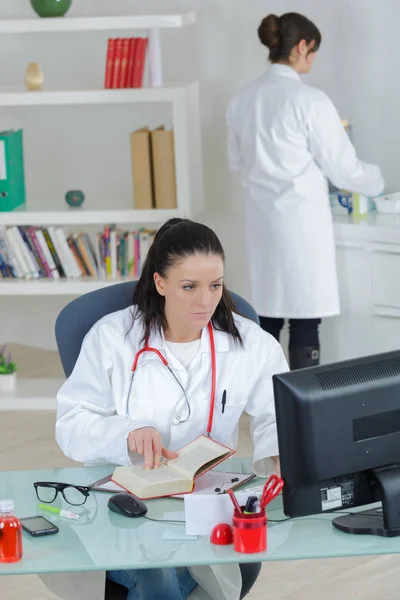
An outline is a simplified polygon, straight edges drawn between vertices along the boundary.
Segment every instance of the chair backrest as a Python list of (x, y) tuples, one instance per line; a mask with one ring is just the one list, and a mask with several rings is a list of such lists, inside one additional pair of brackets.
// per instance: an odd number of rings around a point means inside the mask
[[(78, 358), (84, 337), (96, 322), (106, 315), (131, 306), (136, 282), (132, 281), (113, 285), (85, 294), (71, 301), (59, 314), (55, 325), (55, 336), (62, 364), (66, 378), (70, 375)], [(259, 320), (257, 314), (251, 305), (239, 295), (231, 292), (232, 298), (239, 313), (259, 324)]]

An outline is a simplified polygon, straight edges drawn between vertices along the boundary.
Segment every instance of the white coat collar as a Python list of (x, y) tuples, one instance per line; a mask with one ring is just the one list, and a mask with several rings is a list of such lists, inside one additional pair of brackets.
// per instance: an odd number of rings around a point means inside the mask
[[(224, 352), (229, 351), (230, 346), (229, 341), (230, 335), (225, 332), (213, 329), (216, 352)], [(149, 340), (149, 346), (160, 350), (165, 350), (166, 346), (163, 332), (153, 330), (150, 335)], [(207, 326), (202, 331), (200, 349), (201, 353), (207, 353), (211, 352), (209, 336)]]
[(281, 64), (273, 64), (270, 69), (271, 74), (289, 77), (296, 80), (301, 81), (299, 74), (291, 67), (287, 65)]

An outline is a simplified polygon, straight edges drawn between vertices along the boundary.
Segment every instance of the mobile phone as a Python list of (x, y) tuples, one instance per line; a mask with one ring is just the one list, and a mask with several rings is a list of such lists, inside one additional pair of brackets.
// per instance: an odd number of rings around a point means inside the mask
[(21, 518), (20, 521), (22, 525), (23, 530), (32, 536), (39, 536), (55, 534), (59, 532), (59, 528), (51, 522), (42, 516), (35, 516), (31, 517)]

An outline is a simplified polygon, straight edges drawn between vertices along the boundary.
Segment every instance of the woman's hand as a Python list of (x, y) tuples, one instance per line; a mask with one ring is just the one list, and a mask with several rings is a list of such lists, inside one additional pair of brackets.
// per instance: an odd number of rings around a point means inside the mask
[(273, 456), (272, 459), (274, 460), (275, 464), (275, 474), (279, 477), (281, 477), (280, 460), (279, 456)]
[(178, 454), (163, 447), (160, 433), (154, 427), (145, 427), (132, 431), (128, 435), (128, 447), (131, 452), (134, 452), (144, 456), (144, 465), (146, 470), (160, 467), (161, 456), (162, 456), (168, 459), (173, 459), (178, 457)]

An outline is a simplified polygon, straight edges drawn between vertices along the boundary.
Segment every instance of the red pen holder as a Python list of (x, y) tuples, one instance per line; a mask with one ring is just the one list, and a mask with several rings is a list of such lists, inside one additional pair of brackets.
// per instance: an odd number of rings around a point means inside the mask
[(266, 551), (267, 545), (267, 518), (265, 512), (259, 513), (243, 514), (235, 510), (233, 517), (233, 525), (234, 551), (242, 553), (256, 553)]

